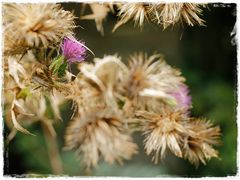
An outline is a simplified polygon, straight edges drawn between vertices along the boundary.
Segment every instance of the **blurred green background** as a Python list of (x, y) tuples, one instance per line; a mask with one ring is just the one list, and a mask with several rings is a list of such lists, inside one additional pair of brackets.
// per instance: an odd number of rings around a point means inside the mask
[[(151, 157), (146, 156), (143, 151), (141, 135), (137, 133), (134, 136), (139, 145), (140, 153), (131, 160), (125, 162), (124, 166), (116, 165), (110, 166), (103, 162), (100, 163), (98, 168), (94, 169), (91, 175), (96, 176), (128, 176), (132, 177), (179, 176), (190, 177), (235, 175), (237, 170), (236, 163), (237, 134), (236, 115), (237, 94), (236, 90), (237, 74), (236, 67), (237, 61), (236, 46), (231, 35), (236, 19), (236, 4), (210, 4), (203, 10), (203, 18), (206, 22), (206, 27), (199, 27), (177, 26), (171, 27), (163, 31), (162, 28), (150, 23), (146, 22), (142, 31), (138, 28), (134, 28), (133, 23), (128, 23), (122, 26), (113, 34), (111, 31), (117, 19), (111, 12), (104, 23), (105, 36), (101, 36), (99, 32), (97, 32), (94, 21), (80, 20), (76, 19), (76, 24), (82, 26), (75, 29), (76, 37), (85, 41), (87, 46), (95, 53), (96, 57), (103, 57), (104, 54), (119, 54), (125, 62), (131, 53), (142, 51), (146, 52), (150, 55), (155, 52), (162, 53), (165, 57), (166, 61), (174, 67), (181, 69), (182, 73), (186, 78), (191, 92), (193, 103), (192, 115), (198, 117), (205, 117), (210, 120), (215, 124), (219, 124), (222, 131), (222, 144), (219, 148), (220, 154), (220, 159), (213, 158), (206, 166), (200, 165), (197, 169), (186, 161), (175, 157), (169, 154), (165, 160), (158, 165), (154, 165), (151, 161)], [(29, 130), (38, 136), (34, 137), (18, 133), (16, 137), (9, 145), (5, 145), (4, 162), (4, 174), (24, 174), (28, 173), (45, 174), (52, 174), (45, 143), (40, 124), (34, 124)], [(61, 156), (64, 167), (64, 174), (72, 176), (81, 176), (85, 175), (83, 168), (73, 152), (66, 152), (61, 150)], [(56, 128), (58, 133), (59, 149), (63, 147), (63, 137), (69, 118), (67, 104), (61, 107), (64, 122), (57, 124)], [(64, 9), (74, 11), (75, 15), (79, 17), (80, 13), (80, 3), (63, 3)], [(6, 137), (9, 132), (5, 127), (4, 136)], [(89, 62), (93, 56), (88, 56)], [(88, 8), (86, 12), (90, 12)]]

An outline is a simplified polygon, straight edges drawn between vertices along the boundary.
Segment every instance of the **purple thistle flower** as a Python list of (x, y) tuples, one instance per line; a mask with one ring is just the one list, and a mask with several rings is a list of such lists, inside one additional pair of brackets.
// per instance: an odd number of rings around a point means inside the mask
[(176, 91), (171, 92), (170, 95), (171, 95), (175, 98), (176, 102), (177, 103), (176, 108), (179, 109), (186, 111), (187, 115), (188, 114), (188, 110), (189, 110), (192, 104), (192, 100), (190, 94), (189, 96), (189, 91), (188, 87), (184, 84), (180, 84), (176, 90)]
[(87, 48), (84, 44), (84, 42), (80, 42), (75, 39), (76, 38), (70, 37), (65, 37), (61, 46), (61, 50), (65, 59), (66, 59), (68, 63), (73, 64), (71, 63), (82, 62), (84, 60), (85, 60), (87, 49)]

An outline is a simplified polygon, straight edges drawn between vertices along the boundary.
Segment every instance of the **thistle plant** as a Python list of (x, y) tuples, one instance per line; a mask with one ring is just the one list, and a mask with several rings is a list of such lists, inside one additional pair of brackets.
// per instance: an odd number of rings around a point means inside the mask
[[(18, 131), (33, 136), (34, 132), (27, 131), (27, 127), (37, 122), (41, 123), (45, 135), (49, 153), (55, 155), (50, 157), (53, 173), (62, 175), (63, 169), (57, 143), (56, 136), (64, 137), (65, 142), (64, 149), (76, 151), (77, 156), (82, 157), (83, 164), (89, 170), (97, 166), (100, 159), (112, 164), (116, 162), (122, 164), (125, 160), (129, 160), (140, 151), (132, 136), (133, 132), (140, 132), (144, 140), (143, 143), (146, 155), (152, 156), (153, 161), (157, 163), (164, 158), (168, 149), (177, 157), (186, 159), (197, 167), (201, 163), (205, 164), (213, 157), (218, 157), (218, 152), (214, 147), (220, 144), (220, 128), (214, 125), (208, 120), (191, 116), (192, 105), (190, 91), (191, 87), (187, 85), (181, 71), (168, 65), (162, 54), (155, 53), (151, 55), (140, 51), (129, 56), (126, 65), (119, 54), (107, 55), (101, 58), (94, 57), (93, 62), (85, 61), (88, 54), (94, 54), (83, 40), (78, 41), (73, 32), (75, 16), (70, 12), (63, 10), (59, 4), (4, 4), (3, 24), (4, 30), (4, 54), (3, 58), (4, 78), (4, 87), (3, 91), (5, 119), (6, 125), (12, 130), (7, 139), (9, 143)], [(121, 20), (115, 25), (114, 30), (133, 18), (137, 25), (142, 26), (145, 19), (150, 19), (165, 28), (180, 21), (192, 26), (193, 24), (203, 25), (203, 20), (199, 17), (201, 5), (188, 3), (160, 4), (126, 3), (124, 4), (106, 4), (101, 5), (90, 4), (93, 14), (81, 18), (86, 19), (94, 18), (97, 24), (97, 29), (103, 33), (102, 22), (104, 18), (116, 5), (119, 9), (118, 15)], [(54, 125), (62, 119), (59, 105), (69, 100), (73, 103), (73, 113), (71, 119), (68, 123), (65, 134), (57, 134)], [(70, 65), (76, 66), (78, 70), (75, 75), (71, 71)], [(102, 14), (96, 14), (100, 8)], [(50, 108), (52, 113), (47, 113)]]
[[(112, 31), (116, 31), (119, 27), (128, 22), (133, 20), (134, 25), (142, 29), (145, 21), (153, 22), (164, 29), (170, 26), (177, 24), (186, 24), (190, 26), (198, 25), (203, 27), (205, 20), (201, 19), (202, 9), (206, 6), (205, 4), (189, 3), (142, 3), (144, 2), (133, 3), (117, 3), (115, 4), (111, 3), (107, 3), (101, 4), (97, 3), (89, 4), (93, 14), (85, 15), (81, 15), (80, 19), (94, 19), (96, 23), (97, 29), (103, 36), (103, 22), (107, 17), (108, 13), (111, 12), (118, 15), (118, 20), (114, 27)], [(84, 5), (82, 13), (84, 10), (86, 5)]]

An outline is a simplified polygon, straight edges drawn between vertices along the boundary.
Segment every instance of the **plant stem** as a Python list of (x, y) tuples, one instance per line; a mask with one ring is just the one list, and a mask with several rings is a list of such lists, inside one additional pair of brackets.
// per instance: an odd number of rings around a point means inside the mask
[(47, 149), (50, 160), (52, 170), (53, 174), (54, 174), (58, 175), (63, 174), (63, 168), (62, 163), (59, 152), (58, 147), (56, 135), (52, 133), (47, 124), (46, 123), (42, 123), (42, 127), (44, 134), (45, 140), (47, 145)]

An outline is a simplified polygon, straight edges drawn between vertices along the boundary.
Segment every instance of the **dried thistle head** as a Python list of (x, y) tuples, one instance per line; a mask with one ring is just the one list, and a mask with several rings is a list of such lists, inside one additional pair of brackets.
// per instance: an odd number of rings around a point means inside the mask
[(74, 18), (73, 14), (68, 11), (62, 9), (59, 4), (47, 4), (43, 3), (35, 4), (25, 4), (7, 3), (9, 4), (4, 4), (3, 9), (4, 38), (5, 45), (5, 54), (14, 54), (23, 53), (29, 48), (47, 47), (59, 42), (64, 36), (74, 33), (71, 31), (75, 27), (74, 22)]
[(105, 90), (108, 88), (112, 88), (117, 85), (120, 78), (122, 78), (123, 75), (122, 74), (127, 71), (127, 68), (120, 59), (122, 58), (116, 55), (106, 55), (102, 58), (95, 58), (94, 61), (94, 65), (84, 64), (80, 66), (80, 69), (81, 71), (85, 76), (86, 77), (90, 79), (98, 85), (100, 89)]
[(96, 167), (101, 157), (107, 162), (111, 164), (115, 162), (122, 163), (123, 159), (127, 160), (131, 159), (133, 154), (137, 153), (137, 145), (132, 142), (132, 138), (127, 134), (123, 128), (122, 120), (116, 115), (114, 115), (110, 110), (106, 111), (103, 109), (93, 109), (88, 112), (83, 112), (77, 115), (67, 128), (65, 139), (66, 149), (75, 149), (78, 154), (83, 154), (83, 161), (87, 168)]
[(198, 16), (200, 16), (202, 11), (201, 6), (203, 6), (202, 4), (190, 3), (167, 3), (165, 4), (160, 4), (157, 6), (155, 15), (153, 17), (153, 21), (155, 21), (159, 24), (163, 24), (162, 25), (164, 29), (171, 25), (174, 25), (180, 22), (184, 22), (188, 24), (190, 26), (198, 25), (203, 26), (204, 24), (204, 20), (203, 20)]
[(201, 7), (205, 6), (201, 4), (189, 3), (126, 3), (119, 6), (119, 11), (118, 15), (120, 19), (115, 26), (113, 30), (114, 31), (120, 26), (131, 20), (134, 20), (135, 24), (142, 28), (143, 27), (143, 23), (145, 19), (163, 26), (164, 29), (171, 25), (174, 25), (179, 22), (184, 22), (188, 24), (189, 26), (200, 25), (204, 25), (204, 20), (203, 20), (198, 16), (200, 16), (202, 11)]
[(118, 88), (120, 81), (123, 77), (123, 73), (127, 71), (127, 67), (121, 62), (121, 58), (116, 55), (108, 55), (110, 56), (105, 56), (102, 58), (95, 58), (94, 61), (94, 65), (88, 64), (83, 64), (79, 67), (82, 73), (88, 81), (92, 82), (97, 87), (99, 91), (103, 101), (106, 102), (106, 105), (117, 111), (118, 107), (117, 100), (116, 101), (119, 91), (118, 93)]
[(159, 155), (161, 159), (163, 158), (165, 154), (167, 149), (168, 149), (174, 154), (179, 157), (183, 157), (181, 147), (183, 140), (184, 135), (186, 132), (186, 130), (183, 123), (186, 117), (185, 116), (181, 111), (175, 111), (177, 112), (170, 111), (167, 109), (163, 109), (161, 113), (158, 114), (145, 111), (140, 111), (136, 113), (136, 116), (141, 119), (142, 124), (143, 128), (142, 130), (145, 137), (144, 142), (144, 147), (146, 151), (147, 155), (154, 154), (153, 157), (154, 162), (157, 163), (159, 159)]
[(73, 80), (75, 81), (70, 82), (65, 85), (64, 84), (64, 89), (61, 89), (62, 92), (65, 96), (65, 98), (73, 100), (75, 103), (76, 108), (77, 108), (81, 111), (88, 111), (94, 108), (99, 107), (97, 108), (102, 108), (106, 106), (106, 104), (103, 98), (101, 90), (96, 85), (96, 84), (87, 78), (86, 77), (78, 76)]
[(134, 94), (138, 94), (143, 96), (146, 95), (147, 97), (147, 92), (143, 90), (146, 90), (144, 89), (150, 90), (154, 90), (159, 91), (159, 96), (161, 96), (161, 90), (162, 92), (163, 93), (169, 91), (167, 90), (175, 89), (179, 84), (185, 80), (181, 75), (181, 72), (178, 70), (173, 68), (165, 62), (163, 56), (160, 54), (155, 54), (151, 56), (149, 56), (145, 53), (137, 53), (129, 57), (129, 77), (127, 80), (127, 84), (126, 86), (128, 87), (127, 92), (131, 98)]
[(4, 34), (4, 41), (3, 39), (4, 45), (4, 55), (13, 55), (22, 54), (26, 53), (26, 52), (29, 48), (29, 47), (25, 42), (23, 39), (14, 39), (13, 34), (11, 31), (6, 31), (5, 29)]
[(148, 5), (144, 3), (126, 3), (119, 6), (119, 11), (118, 15), (120, 18), (120, 19), (114, 27), (113, 30), (113, 32), (122, 25), (126, 23), (131, 20), (134, 20), (135, 25), (141, 27), (143, 27), (144, 20), (149, 18), (147, 18), (148, 9)]
[(211, 159), (213, 157), (218, 157), (218, 151), (213, 148), (213, 146), (221, 144), (220, 143), (220, 136), (221, 134), (220, 129), (218, 126), (214, 127), (213, 126), (211, 122), (201, 119), (191, 119), (191, 120), (188, 124), (188, 129), (190, 133), (188, 135), (185, 139), (184, 141), (183, 148), (183, 154), (184, 158), (189, 160), (189, 162), (193, 164), (197, 167), (201, 161), (204, 165), (206, 165), (206, 161)]
[(182, 74), (177, 70), (166, 64), (161, 54), (155, 54), (151, 56), (146, 56), (148, 54), (140, 53), (130, 56), (129, 63), (129, 70), (127, 74), (126, 72), (125, 78), (122, 82), (121, 86), (123, 87), (123, 95), (129, 99), (133, 104), (137, 104), (142, 106), (146, 106), (146, 103), (153, 107), (159, 107), (159, 104), (157, 105), (153, 102), (164, 101), (174, 98), (167, 92), (169, 92), (176, 89), (180, 83), (184, 82), (184, 78), (180, 76)]
[(162, 112), (158, 113), (153, 113), (145, 111), (137, 111), (136, 116), (142, 124), (142, 130), (145, 137), (144, 145), (147, 155), (153, 154), (153, 160), (157, 163), (160, 155), (161, 160), (163, 158), (167, 149), (177, 156), (188, 160), (197, 167), (201, 161), (205, 165), (207, 160), (209, 160), (213, 157), (218, 157), (218, 152), (213, 146), (220, 144), (220, 135), (221, 135), (219, 126), (215, 127), (208, 121), (203, 120), (199, 119), (190, 118), (186, 116), (185, 112), (179, 111), (174, 111), (167, 109), (162, 109)]
[(81, 16), (80, 19), (90, 20), (91, 19), (95, 20), (96, 25), (97, 29), (101, 34), (102, 35), (104, 35), (103, 21), (105, 20), (108, 14), (111, 10), (113, 5), (109, 4), (92, 3), (90, 4), (89, 5), (92, 11), (92, 14)]
[(79, 64), (80, 72), (75, 79), (75, 80), (65, 85), (65, 86), (69, 91), (69, 93), (66, 93), (67, 98), (69, 98), (73, 100), (77, 103), (79, 108), (85, 111), (93, 108), (94, 107), (105, 107), (107, 106), (118, 113), (118, 107), (117, 100), (118, 90), (117, 92), (119, 82), (122, 77), (123, 79), (123, 72), (127, 70), (124, 64), (123, 64), (118, 56), (114, 55), (109, 55), (102, 58), (94, 58), (94, 64), (87, 63)]

